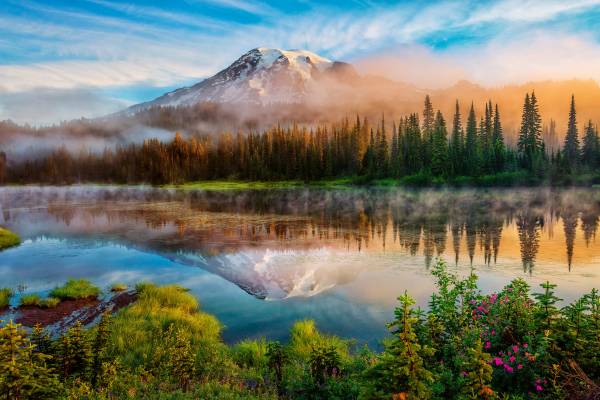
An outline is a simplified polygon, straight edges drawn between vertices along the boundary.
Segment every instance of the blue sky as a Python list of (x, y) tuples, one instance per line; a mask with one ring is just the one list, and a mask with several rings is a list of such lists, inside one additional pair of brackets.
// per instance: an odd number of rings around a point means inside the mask
[(480, 1), (460, 0), (399, 2), (362, 0), (332, 1), (295, 0), (273, 1), (226, 0), (149, 0), (137, 1), (99, 0), (0, 0), (0, 117), (21, 120), (22, 106), (28, 102), (28, 94), (42, 91), (46, 97), (61, 96), (82, 107), (63, 110), (64, 118), (103, 113), (129, 104), (154, 98), (167, 90), (193, 83), (225, 67), (246, 51), (254, 47), (305, 48), (330, 58), (353, 62), (365, 73), (376, 73), (428, 87), (446, 86), (459, 79), (469, 79), (485, 85), (498, 85), (536, 79), (558, 79), (573, 77), (600, 79), (600, 0), (514, 0)]

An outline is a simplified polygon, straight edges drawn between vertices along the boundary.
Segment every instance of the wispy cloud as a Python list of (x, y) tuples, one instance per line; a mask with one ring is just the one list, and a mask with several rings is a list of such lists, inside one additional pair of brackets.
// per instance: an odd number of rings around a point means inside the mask
[[(60, 6), (56, 3), (27, 0), (6, 0), (0, 11), (0, 89), (7, 93), (29, 91), (42, 86), (57, 89), (120, 87), (143, 84), (158, 86), (173, 85), (208, 76), (226, 66), (243, 52), (258, 46), (290, 48), (306, 48), (332, 58), (352, 61), (383, 52), (397, 60), (407, 60), (395, 70), (404, 72), (398, 79), (444, 82), (438, 63), (446, 65), (451, 76), (477, 80), (491, 84), (540, 77), (597, 76), (593, 69), (600, 65), (597, 39), (600, 35), (600, 27), (588, 22), (589, 27), (578, 24), (588, 14), (600, 11), (600, 0), (502, 0), (478, 3), (471, 0), (450, 0), (386, 4), (369, 0), (357, 0), (341, 3), (306, 0), (273, 1), (225, 0), (187, 0), (168, 4), (150, 0), (142, 5), (111, 0), (88, 0)], [(525, 33), (530, 39), (525, 43), (520, 39)]]

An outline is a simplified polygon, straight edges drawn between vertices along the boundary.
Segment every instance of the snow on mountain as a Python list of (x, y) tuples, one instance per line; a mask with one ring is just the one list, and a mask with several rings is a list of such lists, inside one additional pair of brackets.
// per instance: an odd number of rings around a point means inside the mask
[(181, 88), (166, 94), (152, 101), (134, 106), (129, 111), (137, 111), (154, 106), (172, 106), (191, 105), (203, 102), (228, 103), (248, 103), (261, 105), (276, 104), (292, 104), (301, 102), (321, 77), (330, 74), (344, 74), (353, 73), (352, 67), (344, 63), (332, 61), (306, 50), (285, 50), (265, 48), (256, 48), (246, 53), (228, 67), (212, 77), (190, 87)]

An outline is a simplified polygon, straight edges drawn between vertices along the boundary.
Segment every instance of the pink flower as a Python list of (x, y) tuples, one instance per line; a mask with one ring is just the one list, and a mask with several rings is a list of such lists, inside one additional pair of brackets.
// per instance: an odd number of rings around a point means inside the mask
[(494, 335), (495, 335), (495, 331), (496, 330), (492, 329), (491, 334)]
[(498, 366), (502, 365), (503, 363), (502, 359), (497, 357), (494, 360), (495, 364)]
[(518, 364), (517, 369), (519, 369), (519, 370), (523, 368), (523, 365), (522, 364)]
[(511, 356), (509, 359), (509, 360), (511, 363), (515, 361), (516, 360), (515, 356)]
[(485, 344), (485, 349), (489, 349), (491, 348), (491, 344), (488, 340)]
[(510, 366), (506, 364), (504, 364), (504, 369), (507, 370), (505, 371), (509, 373), (513, 373), (513, 368)]
[(527, 342), (526, 344), (525, 342), (523, 345), (524, 348), (527, 348), (528, 346)]
[(512, 348), (515, 353), (519, 351), (519, 347), (517, 345), (513, 345)]
[(543, 389), (541, 385), (537, 384), (535, 386), (536, 391), (541, 392)]

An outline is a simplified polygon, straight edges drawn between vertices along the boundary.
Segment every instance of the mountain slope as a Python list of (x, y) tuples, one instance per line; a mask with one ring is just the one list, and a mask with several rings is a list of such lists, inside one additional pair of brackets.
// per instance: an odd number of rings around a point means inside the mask
[(264, 48), (256, 48), (243, 55), (230, 66), (211, 77), (193, 86), (182, 88), (166, 94), (152, 101), (134, 106), (129, 110), (137, 111), (154, 106), (189, 106), (204, 102), (225, 103), (246, 103), (260, 105), (302, 103), (319, 80), (327, 76), (338, 75), (345, 78), (356, 74), (351, 66), (344, 63), (331, 61), (316, 54), (305, 50), (284, 50)]

